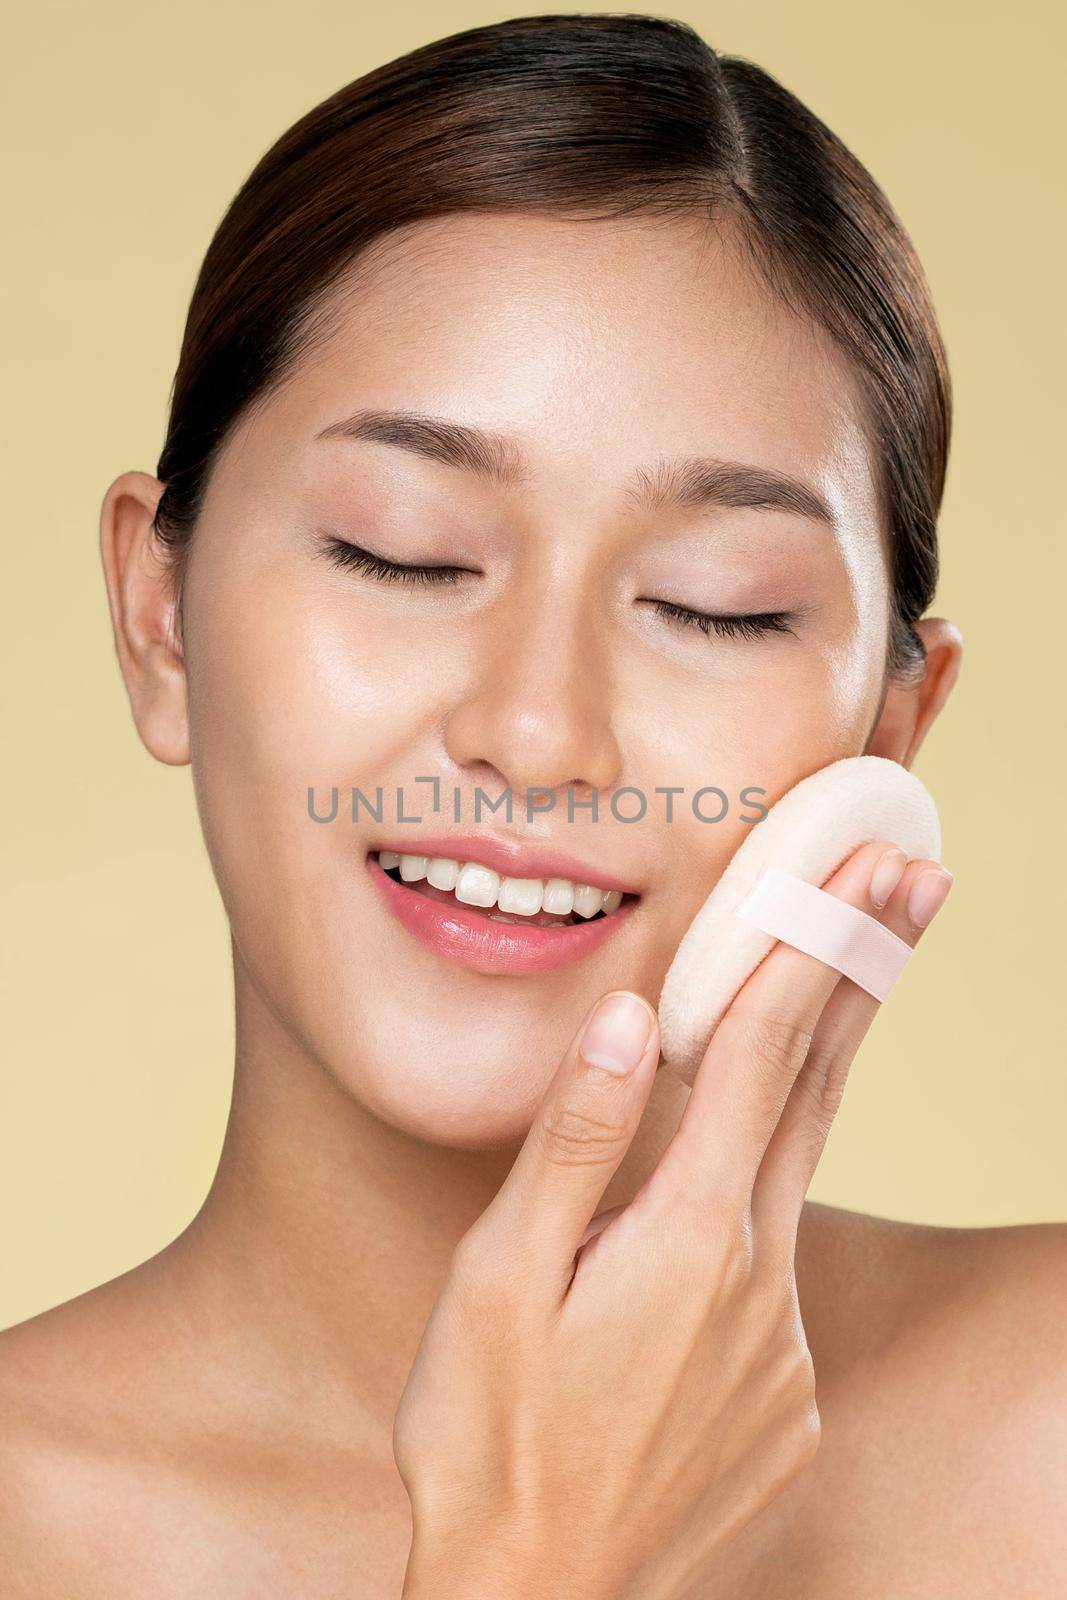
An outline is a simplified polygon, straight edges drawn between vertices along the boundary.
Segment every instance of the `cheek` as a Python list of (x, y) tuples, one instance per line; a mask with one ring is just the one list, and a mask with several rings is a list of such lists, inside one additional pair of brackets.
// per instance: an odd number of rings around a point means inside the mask
[(434, 726), (436, 705), (450, 676), (449, 661), (422, 632), (417, 652), (406, 647), (409, 637), (393, 617), (352, 595), (321, 587), (314, 591), (281, 573), (256, 587), (254, 604), (236, 588), (229, 595), (220, 587), (199, 617), (190, 655), (190, 695), (194, 756), (206, 783), (237, 785), (252, 793), (262, 813), (289, 806), (293, 792), (305, 807), (307, 786), (375, 785), (386, 780), (393, 752), (410, 745), (422, 726)]
[(888, 595), (885, 570), (877, 555), (863, 551), (833, 564), (806, 591), (811, 606), (794, 625), (797, 636), (755, 645), (745, 654), (739, 654), (727, 694), (719, 697), (724, 713), (733, 722), (726, 739), (770, 775), (779, 774), (775, 792), (816, 767), (861, 750), (882, 691), (886, 656)]
[[(420, 628), (418, 650), (408, 648), (412, 635), (376, 597), (308, 578), (279, 561), (250, 584), (217, 571), (189, 591), (188, 666), (193, 777), (204, 838), (236, 941), (249, 967), (261, 972), (271, 992), (289, 991), (288, 1004), (296, 1011), (317, 984), (305, 982), (311, 951), (318, 971), (352, 974), (352, 936), (365, 912), (360, 835), (369, 824), (366, 810), (353, 825), (350, 792), (357, 787), (372, 802), (380, 788), (385, 816), (391, 815), (397, 781), (430, 770), (442, 713), (465, 669), (466, 648), (456, 633)], [(336, 787), (337, 815), (325, 826), (309, 816), (308, 790), (317, 816), (330, 819)]]
[(759, 786), (775, 794), (810, 769), (855, 751), (881, 679), (871, 669), (876, 658), (870, 640), (854, 625), (815, 638), (811, 631), (799, 640), (709, 642), (716, 670), (679, 677), (676, 672), (655, 685), (645, 665), (628, 685), (620, 684), (619, 704), (629, 705), (629, 749), (642, 752), (658, 783), (683, 787), (689, 793), (704, 785), (719, 785), (732, 799), (746, 786)]
[[(648, 676), (647, 663), (620, 687), (620, 703), (630, 705), (629, 748), (642, 751), (651, 786), (677, 787), (673, 821), (668, 825), (662, 796), (654, 796), (649, 807), (662, 821), (656, 828), (664, 884), (672, 891), (656, 936), (660, 959), (667, 962), (688, 924), (738, 848), (749, 837), (760, 806), (770, 806), (805, 775), (844, 756), (859, 753), (879, 698), (885, 641), (872, 606), (860, 611), (845, 594), (824, 605), (819, 626), (811, 626), (796, 640), (709, 642), (716, 668), (681, 680), (675, 672), (658, 684)], [(702, 819), (694, 814), (690, 796), (713, 786), (724, 793), (725, 802), (711, 792), (700, 800)]]

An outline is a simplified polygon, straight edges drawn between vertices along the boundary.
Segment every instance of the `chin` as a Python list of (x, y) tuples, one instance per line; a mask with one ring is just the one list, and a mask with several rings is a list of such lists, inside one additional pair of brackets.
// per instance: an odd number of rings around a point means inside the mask
[[(312, 977), (295, 975), (288, 984), (280, 975), (269, 1007), (288, 1035), (291, 1070), (325, 1076), (344, 1099), (329, 1114), (345, 1120), (345, 1099), (405, 1136), (449, 1148), (476, 1150), (503, 1148), (521, 1143), (573, 1030), (569, 1028), (557, 1051), (541, 1036), (535, 1048), (524, 1051), (509, 1048), (503, 1019), (487, 1005), (466, 1012), (461, 1026), (440, 1018), (430, 1026), (418, 1026), (418, 1000), (397, 1001), (388, 979), (381, 975), (369, 978), (373, 991), (320, 970)], [(333, 999), (328, 1010), (320, 1002), (327, 994)]]
[(429, 1144), (470, 1151), (500, 1149), (518, 1145), (524, 1140), (551, 1073), (546, 1073), (544, 1083), (532, 1081), (526, 1071), (519, 1077), (512, 1063), (480, 1059), (477, 1074), (472, 1074), (470, 1054), (420, 1056), (413, 1042), (402, 1059), (393, 1053), (333, 1073), (340, 1085), (371, 1114), (404, 1135)]

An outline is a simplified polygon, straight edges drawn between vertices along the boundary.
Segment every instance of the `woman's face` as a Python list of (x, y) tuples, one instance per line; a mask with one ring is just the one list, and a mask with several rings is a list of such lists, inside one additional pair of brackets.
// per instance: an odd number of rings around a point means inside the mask
[[(653, 1001), (686, 926), (761, 812), (801, 776), (864, 747), (881, 705), (890, 595), (871, 464), (854, 378), (828, 341), (773, 300), (726, 236), (674, 221), (612, 223), (468, 214), (418, 226), (381, 242), (333, 305), (325, 342), (232, 434), (218, 460), (190, 552), (184, 608), (190, 750), (203, 828), (232, 926), (239, 981), (294, 1042), (380, 1118), (429, 1141), (483, 1149), (519, 1139), (587, 1006), (609, 988), (634, 988)], [(482, 861), (500, 841), (520, 848), (512, 876), (616, 881), (636, 896), (582, 933), (498, 921), (447, 893), (384, 883), (377, 850)], [(465, 569), (445, 584), (387, 581), (331, 557), (342, 540), (394, 562)], [(367, 412), (404, 412), (455, 426), (453, 433), (365, 427), (361, 438), (328, 429)], [(704, 627), (655, 606), (658, 599), (701, 614), (783, 614), (780, 627)], [(530, 871), (535, 847), (571, 858), (573, 872)], [(492, 458), (458, 433), (474, 427), (504, 442)], [(513, 811), (475, 812), (476, 790), (495, 800), (510, 791)], [(383, 809), (351, 821), (353, 788)]]

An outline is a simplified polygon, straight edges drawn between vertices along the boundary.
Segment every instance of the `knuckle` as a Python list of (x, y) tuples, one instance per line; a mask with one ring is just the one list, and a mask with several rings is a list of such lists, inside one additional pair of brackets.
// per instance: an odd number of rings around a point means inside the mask
[(755, 1256), (754, 1242), (751, 1218), (747, 1211), (732, 1213), (722, 1220), (719, 1237), (720, 1249), (721, 1273), (725, 1287), (748, 1287), (752, 1280)]
[(793, 1457), (798, 1469), (808, 1465), (819, 1451), (822, 1435), (822, 1426), (820, 1414), (813, 1396), (798, 1412), (791, 1435), (791, 1448)]
[(755, 1012), (744, 1018), (744, 1033), (747, 1049), (758, 1065), (777, 1077), (795, 1075), (806, 1060), (813, 1039), (813, 1029), (795, 1019)]
[(805, 1408), (815, 1400), (815, 1377), (813, 1361), (807, 1345), (803, 1340), (793, 1339), (790, 1345), (790, 1351), (787, 1366), (787, 1383), (790, 1394)]
[(616, 1119), (606, 1118), (573, 1102), (558, 1101), (548, 1107), (539, 1125), (541, 1149), (548, 1160), (565, 1166), (600, 1165), (615, 1161), (629, 1143), (630, 1133), (628, 1124)]
[(797, 1082), (798, 1093), (817, 1132), (824, 1136), (828, 1134), (842, 1100), (850, 1063), (837, 1052), (829, 1050), (811, 1052)]
[(770, 1274), (765, 1261), (754, 1273), (752, 1301), (758, 1306), (764, 1329), (765, 1369), (769, 1391), (786, 1411), (808, 1404), (815, 1396), (815, 1370), (800, 1307), (795, 1278), (791, 1271)]
[(479, 1244), (471, 1239), (469, 1235), (464, 1235), (454, 1247), (450, 1261), (449, 1280), (453, 1288), (462, 1295), (466, 1295), (483, 1279), (482, 1262), (481, 1258), (483, 1253)]
[(778, 1380), (778, 1395), (787, 1415), (800, 1425), (806, 1425), (810, 1414), (815, 1410), (816, 1383), (812, 1361), (805, 1345), (795, 1344), (780, 1365)]
[(804, 1341), (805, 1335), (800, 1309), (796, 1279), (795, 1250), (791, 1242), (784, 1239), (780, 1246), (777, 1240), (768, 1241), (765, 1228), (760, 1234), (760, 1243), (754, 1267), (754, 1280), (765, 1304), (768, 1321), (781, 1330), (786, 1338)]
[(771, 1441), (762, 1458), (766, 1477), (765, 1489), (770, 1498), (779, 1493), (810, 1465), (820, 1448), (822, 1433), (821, 1419), (814, 1400), (806, 1398), (802, 1403), (791, 1408), (778, 1422)]
[(752, 1256), (742, 1239), (731, 1240), (725, 1253), (719, 1257), (715, 1278), (717, 1297), (724, 1301), (735, 1301), (749, 1296), (752, 1285)]
[(725, 1302), (745, 1299), (752, 1282), (754, 1251), (751, 1226), (748, 1217), (732, 1213), (719, 1213), (713, 1219), (681, 1206), (673, 1216), (667, 1252), (671, 1283), (684, 1298), (694, 1294), (713, 1313)]
[(446, 1293), (442, 1298), (449, 1320), (475, 1348), (487, 1356), (499, 1351), (502, 1341), (513, 1340), (521, 1323), (521, 1282), (513, 1264), (494, 1249), (464, 1240), (454, 1249)]
[(454, 1284), (462, 1291), (481, 1298), (507, 1288), (511, 1275), (507, 1264), (488, 1237), (476, 1224), (459, 1239), (453, 1250), (451, 1260), (451, 1275)]
[(821, 1420), (816, 1398), (816, 1386), (813, 1362), (805, 1342), (791, 1341), (780, 1353), (775, 1365), (773, 1385), (776, 1406), (780, 1419), (779, 1436), (788, 1457), (802, 1464), (813, 1456), (821, 1441)]

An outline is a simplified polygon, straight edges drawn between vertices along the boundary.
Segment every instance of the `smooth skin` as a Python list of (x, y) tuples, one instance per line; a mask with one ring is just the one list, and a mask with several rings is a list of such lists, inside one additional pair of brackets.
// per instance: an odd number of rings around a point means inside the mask
[[(441, 1454), (456, 1438), (434, 1397), (463, 1343), (463, 1286), (507, 1259), (524, 1197), (538, 1218), (522, 1234), (524, 1328), (542, 1325), (578, 1222), (622, 1208), (579, 1260), (558, 1351), (585, 1362), (590, 1482), (604, 1562), (660, 1594), (850, 1600), (1063, 1593), (1067, 1228), (962, 1230), (906, 1225), (805, 1202), (795, 1244), (796, 1319), (779, 1408), (743, 1334), (748, 1315), (782, 1344), (792, 1274), (786, 1245), (805, 1185), (795, 1169), (763, 1212), (780, 1294), (735, 1269), (752, 1159), (786, 1079), (835, 1082), (810, 1105), (811, 1133), (787, 1142), (811, 1159), (875, 1003), (811, 959), (777, 947), (748, 984), (778, 1023), (787, 973), (790, 1017), (820, 1016), (813, 1075), (768, 1053), (768, 1026), (716, 1032), (739, 1094), (725, 1107), (651, 1064), (604, 1090), (631, 1120), (596, 1162), (521, 1162), (575, 1069), (574, 1038), (598, 998), (621, 987), (653, 1000), (684, 930), (747, 832), (736, 807), (718, 827), (653, 811), (640, 827), (547, 817), (509, 832), (555, 844), (632, 882), (642, 898), (611, 946), (569, 969), (505, 980), (454, 967), (416, 944), (379, 904), (363, 863), (374, 825), (315, 827), (303, 809), (307, 784), (390, 788), (431, 772), (464, 795), (503, 788), (763, 786), (768, 803), (828, 761), (865, 751), (910, 764), (954, 686), (963, 647), (951, 622), (922, 619), (928, 671), (918, 686), (885, 682), (889, 566), (873, 464), (854, 376), (830, 342), (771, 298), (727, 231), (659, 220), (608, 224), (515, 215), (451, 217), (383, 240), (327, 308), (321, 342), (228, 439), (214, 470), (190, 553), (180, 642), (173, 583), (151, 535), (161, 484), (147, 472), (123, 472), (103, 497), (100, 544), (120, 666), (140, 738), (157, 760), (191, 767), (204, 835), (232, 930), (236, 1017), (235, 1094), (215, 1182), (182, 1235), (132, 1271), (0, 1335), (3, 1474), (0, 1559), (12, 1597), (393, 1597), (439, 1574), (467, 1508), (441, 1494)], [(830, 501), (834, 527), (766, 508), (638, 514), (625, 486), (668, 459), (699, 454), (800, 476)], [(329, 425), (365, 407), (402, 409), (490, 430), (524, 453), (523, 481), (511, 487), (388, 445), (317, 437)], [(566, 1417), (575, 1372), (546, 1358), (493, 1392), (497, 1424), (523, 1416), (533, 1466)], [(399, 562), (462, 565), (468, 575), (449, 587), (390, 584), (334, 566), (323, 555), (327, 530)], [(650, 598), (721, 613), (791, 611), (793, 631), (729, 639), (663, 617)], [(721, 1201), (700, 1231), (654, 1173), (677, 1150)], [(572, 1498), (554, 1498), (548, 1546), (524, 1545), (531, 1568), (580, 1562)], [(657, 1515), (603, 1533), (630, 1466), (655, 1470)], [(596, 1375), (639, 1368), (643, 1401), (612, 1408), (619, 1432), (606, 1459)], [(470, 1337), (494, 1345), (514, 1303), (493, 1295)], [(513, 1507), (479, 1501), (471, 1514), (513, 1537)], [(678, 1390), (680, 1339), (697, 1353), (692, 1390)], [(901, 888), (881, 915), (912, 940)], [(687, 1315), (671, 1338), (659, 1310), (680, 1296)], [(731, 1419), (727, 1457), (708, 1447), (718, 1419)], [(426, 1451), (411, 1448), (412, 1417), (424, 1423)], [(765, 1468), (758, 1416), (771, 1407)], [(815, 1378), (819, 1447), (809, 1455)], [(667, 1420), (660, 1454), (647, 1428)], [(933, 936), (951, 937), (951, 904)]]

